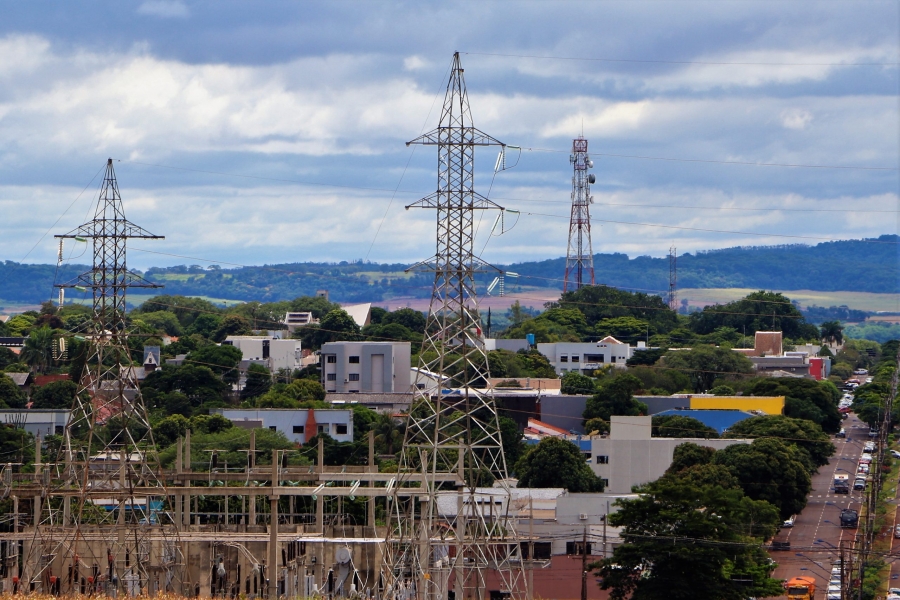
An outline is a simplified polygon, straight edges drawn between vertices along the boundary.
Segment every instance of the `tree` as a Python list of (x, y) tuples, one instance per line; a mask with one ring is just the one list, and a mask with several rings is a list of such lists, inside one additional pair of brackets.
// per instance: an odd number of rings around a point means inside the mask
[(820, 338), (824, 343), (833, 345), (835, 344), (840, 345), (843, 341), (843, 327), (840, 321), (826, 321), (828, 322), (823, 322), (820, 328)]
[(522, 433), (514, 420), (505, 416), (499, 416), (499, 423), (501, 442), (503, 448), (505, 461), (508, 468), (513, 468), (521, 457), (525, 450), (525, 446)]
[(665, 477), (644, 487), (639, 498), (618, 500), (619, 510), (608, 517), (610, 524), (622, 528), (620, 535), (624, 543), (614, 550), (612, 557), (591, 566), (602, 579), (601, 588), (611, 590), (611, 599), (655, 600), (659, 598), (670, 600), (693, 600), (699, 597), (709, 600), (741, 600), (751, 597), (775, 596), (784, 593), (779, 581), (770, 577), (774, 566), (759, 543), (774, 533), (778, 524), (778, 513), (769, 503), (749, 499), (738, 489), (730, 489), (717, 485), (697, 485), (682, 479)]
[(649, 348), (647, 349), (633, 352), (631, 357), (626, 361), (626, 365), (630, 367), (642, 365), (643, 366), (652, 366), (657, 363), (660, 358), (668, 351), (664, 348)]
[(199, 406), (207, 400), (221, 399), (230, 389), (208, 366), (187, 363), (179, 367), (164, 365), (160, 368), (148, 374), (142, 385), (142, 390), (149, 405), (153, 404), (154, 396), (175, 392), (179, 392), (190, 398), (193, 406)]
[(33, 408), (40, 409), (71, 409), (78, 389), (78, 385), (71, 381), (54, 381), (42, 386), (32, 389), (31, 399)]
[(379, 453), (391, 455), (395, 454), (395, 449), (400, 447), (403, 441), (403, 436), (402, 429), (391, 415), (387, 413), (378, 413), (372, 425), (372, 429), (375, 433), (375, 442), (379, 449)]
[(324, 401), (326, 396), (326, 392), (324, 388), (319, 382), (308, 379), (301, 379), (293, 382), (285, 388), (285, 392), (294, 398), (299, 401)]
[(242, 316), (234, 314), (229, 314), (224, 317), (211, 338), (216, 342), (223, 342), (228, 336), (247, 335), (252, 335), (252, 330), (249, 321)]
[(599, 492), (603, 490), (603, 484), (592, 471), (578, 447), (570, 441), (555, 437), (546, 437), (527, 451), (516, 464), (515, 471), (519, 479), (518, 486), (524, 488), (546, 488), (551, 487), (564, 488), (570, 492)]
[(8, 348), (4, 347), (0, 347), (0, 370), (6, 369), (5, 368), (10, 365), (18, 362), (18, 356)]
[(182, 335), (183, 329), (175, 314), (168, 311), (163, 310), (159, 311), (140, 314), (136, 317), (157, 331), (161, 331), (170, 336), (178, 336)]
[(208, 339), (212, 339), (216, 332), (222, 325), (222, 319), (219, 315), (213, 314), (199, 314), (189, 327), (186, 328), (185, 333), (189, 334), (198, 334)]
[(20, 358), (37, 373), (45, 373), (52, 363), (53, 343), (53, 330), (48, 327), (39, 327), (31, 330), (20, 353)]
[(382, 318), (382, 324), (388, 325), (391, 324), (399, 324), (413, 332), (424, 333), (426, 324), (426, 317), (422, 312), (409, 308), (404, 308), (388, 313)]
[(823, 432), (821, 427), (810, 421), (777, 415), (763, 415), (737, 422), (729, 428), (728, 433), (729, 437), (744, 437), (753, 439), (766, 438), (775, 438), (796, 446), (805, 452), (808, 471), (813, 472), (820, 466), (826, 465), (830, 456), (834, 453), (835, 449), (828, 436)]
[(589, 377), (573, 371), (569, 371), (562, 377), (561, 386), (561, 393), (569, 395), (584, 395), (593, 394), (595, 390), (595, 383), (593, 379)]
[(825, 432), (834, 433), (839, 431), (842, 421), (841, 416), (837, 408), (837, 401), (840, 396), (835, 397), (836, 390), (830, 382), (820, 382), (808, 379), (774, 378), (759, 378), (745, 391), (754, 396), (786, 396), (785, 416), (808, 419), (820, 425)]
[(806, 505), (807, 496), (811, 489), (810, 475), (804, 464), (802, 455), (796, 447), (774, 438), (755, 439), (750, 445), (735, 444), (718, 451), (713, 458), (713, 464), (725, 466), (738, 480), (747, 496), (756, 500), (764, 500), (777, 507), (782, 518), (787, 518), (801, 511)]
[(652, 417), (652, 437), (659, 437), (682, 438), (697, 438), (714, 439), (719, 437), (717, 430), (704, 424), (695, 418), (678, 415), (656, 415)]
[(230, 429), (234, 426), (232, 422), (221, 414), (210, 414), (208, 415), (198, 415), (191, 418), (189, 422), (192, 431), (196, 431), (202, 434), (215, 434)]
[(642, 386), (640, 380), (629, 374), (622, 374), (602, 384), (595, 395), (588, 399), (583, 416), (585, 421), (592, 418), (599, 418), (608, 422), (613, 415), (630, 416), (636, 416), (647, 413), (647, 406), (632, 399), (632, 394)]
[(272, 383), (271, 374), (268, 368), (262, 365), (256, 364), (252, 364), (248, 367), (245, 385), (241, 393), (241, 399), (243, 400), (260, 396), (270, 389)]
[(25, 406), (26, 400), (26, 395), (20, 390), (18, 386), (11, 378), (0, 372), (0, 408), (21, 408)]
[(728, 327), (751, 336), (757, 331), (782, 331), (786, 338), (806, 340), (819, 340), (819, 330), (815, 326), (807, 324), (800, 310), (792, 304), (789, 298), (780, 293), (761, 291), (750, 294), (742, 299), (722, 305), (705, 306), (703, 310), (692, 313), (689, 318), (690, 328), (696, 333), (703, 335), (709, 334), (721, 327)]
[(585, 421), (584, 426), (584, 430), (586, 434), (594, 434), (594, 432), (600, 435), (609, 433), (610, 429), (608, 421), (598, 418), (590, 418)]
[(673, 455), (673, 460), (666, 473), (675, 473), (695, 466), (712, 464), (712, 459), (716, 452), (714, 448), (703, 446), (690, 442), (684, 442), (675, 447)]
[(167, 447), (174, 443), (180, 437), (185, 435), (186, 431), (189, 427), (189, 420), (184, 416), (180, 414), (175, 414), (167, 417), (158, 422), (153, 428), (154, 438), (158, 448), (162, 449)]
[(701, 393), (712, 388), (716, 379), (724, 375), (729, 376), (752, 373), (754, 369), (753, 364), (748, 358), (728, 348), (701, 345), (689, 350), (670, 351), (664, 356), (663, 360), (666, 367), (683, 371), (691, 378), (695, 392)]
[(710, 390), (710, 393), (716, 396), (734, 396), (736, 393), (735, 389), (729, 386), (725, 385), (719, 385)]
[(360, 328), (349, 314), (341, 308), (333, 309), (323, 317), (318, 325), (312, 325), (304, 327), (298, 332), (305, 347), (312, 349), (318, 349), (325, 343), (336, 341), (352, 341), (360, 338)]
[(222, 377), (226, 383), (237, 383), (239, 376), (239, 364), (243, 357), (241, 350), (231, 345), (207, 345), (199, 348), (189, 353), (185, 359), (188, 363), (207, 367)]

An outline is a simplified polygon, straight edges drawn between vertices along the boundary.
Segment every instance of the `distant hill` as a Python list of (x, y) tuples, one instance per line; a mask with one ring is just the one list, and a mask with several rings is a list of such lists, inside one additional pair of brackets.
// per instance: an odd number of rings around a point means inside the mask
[[(900, 271), (898, 267), (899, 235), (885, 235), (876, 239), (827, 242), (813, 246), (795, 245), (732, 248), (678, 255), (678, 286), (684, 288), (747, 288), (784, 290), (853, 291), (900, 294)], [(300, 263), (226, 269), (215, 267), (186, 266), (149, 269), (144, 276), (165, 285), (165, 293), (248, 301), (271, 302), (312, 294), (321, 289), (328, 289), (332, 301), (344, 302), (384, 300), (399, 297), (421, 298), (430, 295), (433, 277), (427, 274), (405, 274), (405, 264), (342, 263)], [(89, 268), (83, 264), (62, 266), (21, 264), (7, 261), (0, 264), (0, 300), (13, 303), (38, 303), (54, 297), (53, 283), (68, 281)], [(596, 283), (634, 290), (663, 293), (667, 289), (669, 272), (668, 258), (635, 257), (617, 253), (595, 255)], [(558, 258), (535, 262), (524, 262), (500, 267), (519, 274), (518, 284), (522, 286), (561, 289), (565, 259)], [(492, 276), (482, 274), (480, 284), (487, 284)]]

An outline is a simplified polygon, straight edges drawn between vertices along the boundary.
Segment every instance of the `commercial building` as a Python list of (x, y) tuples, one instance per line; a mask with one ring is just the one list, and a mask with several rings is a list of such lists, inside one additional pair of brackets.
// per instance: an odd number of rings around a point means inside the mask
[(658, 479), (672, 463), (675, 447), (684, 442), (693, 442), (703, 446), (721, 449), (734, 444), (749, 444), (751, 440), (725, 439), (664, 438), (651, 436), (651, 416), (630, 417), (614, 415), (611, 419), (611, 429), (608, 437), (592, 437), (591, 442), (591, 467), (595, 474), (605, 481), (607, 492), (623, 494), (630, 493), (633, 487)]
[(320, 352), (322, 383), (327, 392), (346, 393), (400, 393), (410, 391), (411, 347), (409, 342), (331, 342), (323, 345)]
[(70, 417), (71, 411), (66, 409), (1, 409), (0, 414), (0, 424), (20, 428), (35, 436), (45, 437), (49, 435), (59, 435), (63, 434)]
[(590, 376), (594, 371), (610, 365), (619, 368), (626, 368), (626, 362), (632, 355), (634, 349), (627, 344), (619, 341), (610, 335), (597, 342), (580, 343), (570, 342), (542, 343), (537, 344), (537, 350), (548, 359), (557, 373), (562, 376), (567, 372), (576, 372)]
[(303, 444), (319, 433), (327, 434), (339, 442), (353, 442), (353, 411), (349, 409), (219, 409), (211, 409), (211, 414), (219, 414), (233, 422), (235, 426), (248, 429), (263, 428), (283, 433), (291, 442)]
[(292, 370), (301, 368), (302, 353), (300, 340), (290, 339), (284, 339), (271, 335), (252, 335), (248, 336), (228, 336), (222, 344), (231, 345), (241, 350), (244, 360), (251, 361), (264, 361), (272, 373), (282, 369)]

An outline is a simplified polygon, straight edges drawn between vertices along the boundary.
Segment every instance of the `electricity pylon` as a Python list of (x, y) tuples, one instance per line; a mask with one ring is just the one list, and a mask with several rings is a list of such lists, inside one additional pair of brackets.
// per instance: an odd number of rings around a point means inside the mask
[(384, 580), (386, 597), (445, 600), (452, 589), (457, 599), (483, 597), (490, 585), (500, 586), (514, 597), (524, 597), (525, 580), (515, 523), (511, 515), (510, 493), (496, 407), (492, 397), (477, 388), (484, 388), (489, 373), (475, 290), (474, 274), (493, 268), (473, 254), (474, 211), (501, 207), (474, 191), (474, 147), (504, 144), (473, 126), (459, 53), (455, 53), (438, 128), (407, 143), (438, 146), (438, 175), (436, 192), (408, 206), (437, 209), (436, 255), (412, 268), (434, 273), (433, 290), (416, 380), (416, 394), (411, 406), (400, 460), (396, 488), (419, 486), (422, 492), (408, 500), (396, 493), (391, 499), (386, 542)]

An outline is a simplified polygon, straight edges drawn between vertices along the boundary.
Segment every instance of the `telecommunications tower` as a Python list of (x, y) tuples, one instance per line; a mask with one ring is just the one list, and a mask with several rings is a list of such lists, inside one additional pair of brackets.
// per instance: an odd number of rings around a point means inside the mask
[[(60, 582), (59, 593), (85, 593), (85, 581), (124, 582), (132, 588), (146, 586), (150, 589), (171, 590), (181, 583), (175, 569), (183, 564), (176, 542), (152, 543), (148, 535), (163, 533), (175, 524), (166, 521), (163, 505), (168, 495), (159, 479), (160, 467), (147, 413), (138, 386), (126, 323), (126, 291), (131, 288), (158, 288), (126, 267), (126, 243), (129, 238), (163, 239), (126, 220), (111, 158), (108, 160), (93, 219), (58, 238), (92, 244), (93, 269), (58, 287), (92, 292), (92, 316), (81, 336), (86, 346), (84, 354), (85, 364), (56, 463), (63, 486), (73, 491), (63, 501), (62, 511), (49, 505), (49, 494), (45, 500), (35, 499), (35, 540), (28, 551), (40, 554), (40, 559), (29, 561), (35, 572), (25, 573), (26, 580), (40, 586), (53, 578)], [(135, 487), (144, 491), (135, 495)], [(104, 505), (115, 510), (102, 510)]]
[(573, 142), (570, 160), (574, 168), (571, 197), (572, 203), (564, 285), (563, 291), (576, 291), (584, 285), (594, 285), (594, 274), (589, 206), (593, 201), (590, 191), (590, 185), (595, 183), (595, 176), (586, 171), (594, 166), (588, 155), (588, 140), (578, 136)]
[(492, 397), (477, 388), (484, 388), (489, 373), (475, 290), (475, 274), (492, 268), (473, 254), (473, 221), (476, 210), (503, 209), (474, 190), (474, 147), (503, 144), (473, 126), (459, 53), (455, 53), (438, 128), (407, 143), (438, 146), (437, 191), (407, 207), (435, 208), (437, 215), (436, 255), (412, 268), (434, 273), (432, 298), (416, 378), (416, 395), (410, 409), (395, 488), (421, 488), (420, 494), (395, 494), (390, 498), (384, 569), (385, 598), (446, 600), (452, 591), (456, 598), (483, 598), (488, 585), (499, 585), (516, 598), (523, 598), (525, 582), (520, 548), (515, 529), (497, 411)]
[(677, 312), (678, 308), (677, 303), (677, 258), (675, 245), (670, 247), (669, 256), (669, 276), (668, 305), (670, 309)]

